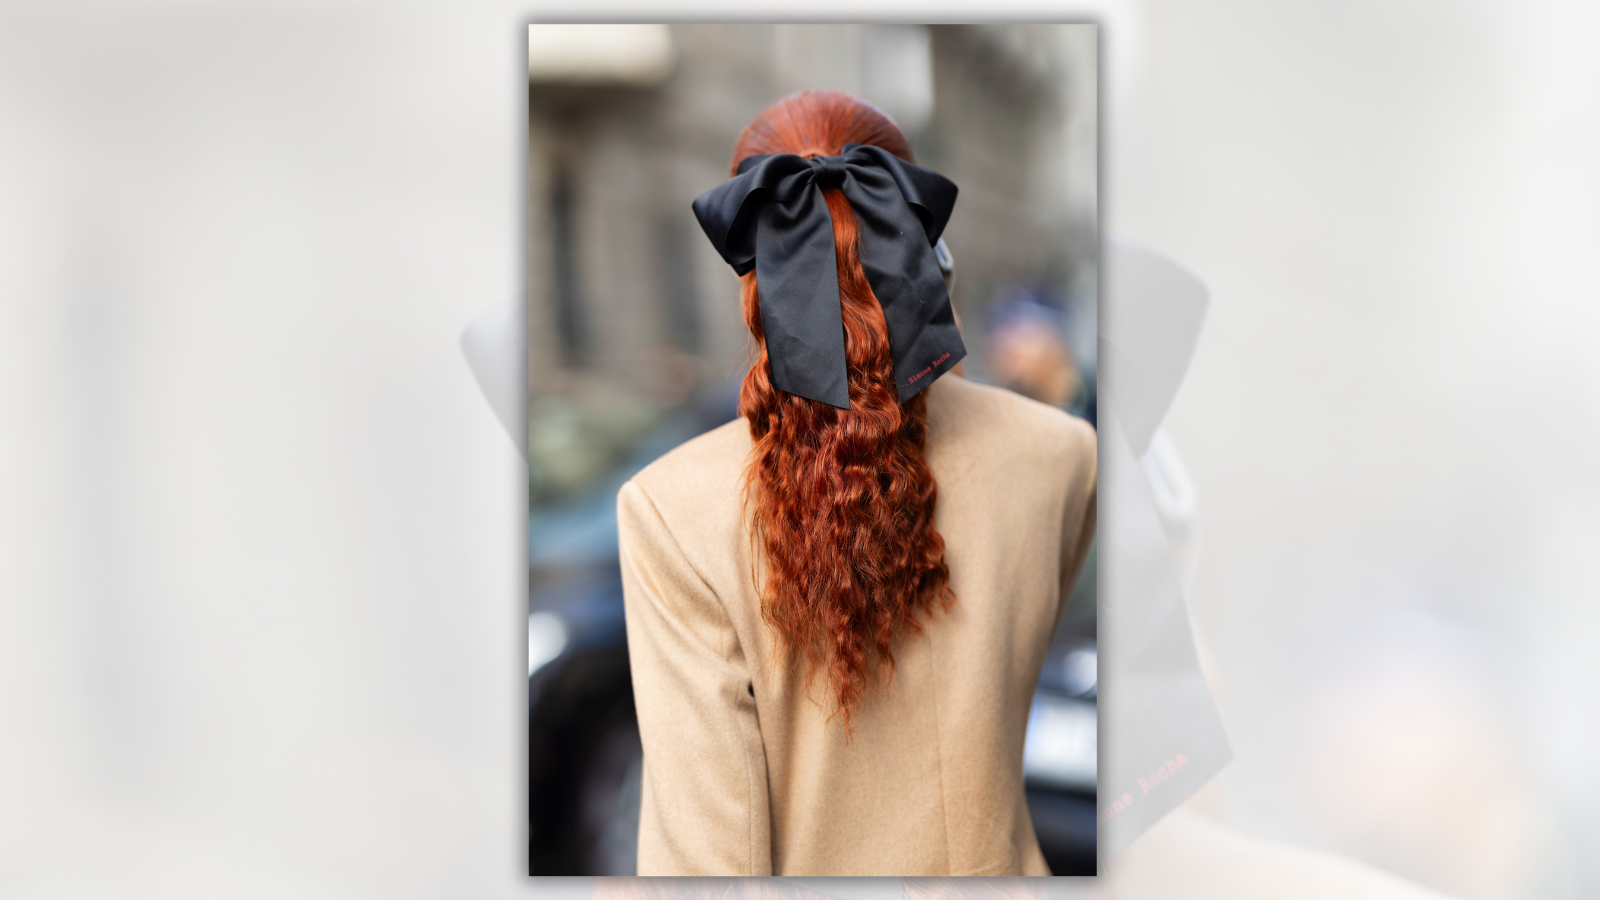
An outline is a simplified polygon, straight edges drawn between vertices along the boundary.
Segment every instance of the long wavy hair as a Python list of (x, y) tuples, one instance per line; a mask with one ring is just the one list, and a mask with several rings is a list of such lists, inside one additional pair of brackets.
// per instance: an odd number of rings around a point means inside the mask
[[(755, 447), (743, 481), (747, 499), (753, 496), (753, 540), (760, 543), (768, 565), (760, 602), (763, 618), (780, 636), (779, 648), (790, 660), (805, 665), (807, 686), (819, 671), (825, 675), (847, 735), (868, 687), (893, 675), (895, 638), (922, 632), (919, 618), (954, 603), (942, 540), (933, 523), (938, 486), (924, 456), (927, 428), (926, 391), (899, 403), (885, 318), (861, 267), (858, 223), (840, 188), (822, 189), (833, 224), (848, 373), (850, 409), (843, 410), (773, 388), (770, 378), (755, 271), (742, 276), (743, 314), (753, 339), (754, 357), (740, 393), (740, 412), (749, 423)], [(870, 104), (838, 91), (807, 91), (787, 97), (760, 114), (740, 136), (730, 168), (735, 173), (740, 160), (757, 154), (840, 155), (846, 142), (874, 145), (914, 163), (910, 144), (892, 120)]]

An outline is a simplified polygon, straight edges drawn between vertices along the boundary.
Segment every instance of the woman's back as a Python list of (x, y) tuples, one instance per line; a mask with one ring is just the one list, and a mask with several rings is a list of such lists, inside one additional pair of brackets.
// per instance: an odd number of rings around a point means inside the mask
[(785, 655), (761, 612), (761, 567), (740, 485), (752, 448), (747, 422), (741, 418), (671, 452), (625, 485), (618, 498), (632, 676), (645, 757), (638, 868), (640, 875), (959, 875), (1048, 874), (1028, 818), (1022, 779), (1022, 748), (1034, 685), (1062, 604), (1094, 531), (1095, 439), (1087, 423), (1005, 391), (946, 376), (928, 388), (926, 459), (939, 487), (934, 523), (943, 540), (955, 603), (895, 642), (892, 679), (865, 694), (848, 739), (827, 684)]

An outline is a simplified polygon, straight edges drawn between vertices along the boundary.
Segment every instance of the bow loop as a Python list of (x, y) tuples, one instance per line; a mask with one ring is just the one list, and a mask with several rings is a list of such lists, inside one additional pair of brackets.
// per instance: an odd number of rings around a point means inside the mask
[(846, 144), (842, 155), (808, 159), (792, 154), (758, 155), (740, 161), (736, 176), (695, 199), (692, 207), (704, 231), (726, 262), (742, 275), (755, 268), (771, 381), (780, 390), (841, 408), (849, 408), (849, 387), (832, 223), (821, 189), (842, 188), (857, 219), (862, 269), (884, 312), (899, 400), (908, 400), (966, 356), (933, 248), (952, 211), (957, 189), (949, 180), (873, 146)]

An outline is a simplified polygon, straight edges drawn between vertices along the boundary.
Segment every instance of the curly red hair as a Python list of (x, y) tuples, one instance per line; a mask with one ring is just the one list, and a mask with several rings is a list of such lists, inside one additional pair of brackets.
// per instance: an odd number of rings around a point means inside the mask
[[(818, 671), (825, 672), (847, 734), (864, 695), (879, 674), (893, 675), (893, 643), (900, 635), (921, 633), (920, 617), (953, 604), (942, 539), (933, 525), (937, 486), (924, 454), (927, 429), (926, 392), (900, 404), (894, 379), (887, 328), (881, 307), (861, 269), (857, 219), (841, 190), (831, 187), (822, 189), (832, 219), (848, 369), (850, 409), (844, 410), (775, 389), (770, 382), (755, 272), (743, 276), (743, 313), (755, 346), (753, 364), (741, 387), (740, 408), (754, 438), (754, 451), (745, 475), (745, 491), (755, 499), (753, 537), (761, 542), (768, 565), (761, 598), (763, 619), (780, 635), (780, 648), (807, 667), (807, 684)], [(911, 146), (894, 122), (870, 104), (838, 91), (807, 91), (788, 97), (761, 113), (739, 137), (730, 170), (746, 157), (760, 154), (839, 155), (847, 142), (874, 145), (912, 162)]]

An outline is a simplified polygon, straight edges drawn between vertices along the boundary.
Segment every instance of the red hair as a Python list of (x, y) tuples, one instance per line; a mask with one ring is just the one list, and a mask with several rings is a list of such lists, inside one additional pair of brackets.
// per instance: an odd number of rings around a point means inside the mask
[[(740, 413), (748, 420), (755, 446), (743, 483), (755, 500), (753, 537), (760, 540), (768, 565), (761, 601), (762, 617), (780, 636), (780, 649), (806, 666), (808, 684), (817, 671), (825, 672), (847, 734), (865, 693), (878, 673), (893, 673), (892, 644), (900, 635), (921, 633), (919, 616), (953, 604), (942, 539), (933, 524), (937, 487), (924, 455), (927, 427), (926, 391), (901, 405), (894, 380), (887, 328), (880, 306), (860, 266), (858, 221), (841, 190), (830, 186), (822, 191), (832, 219), (848, 371), (850, 409), (844, 410), (774, 389), (770, 380), (754, 270), (743, 277), (743, 313), (755, 345), (754, 361), (740, 392)], [(788, 97), (761, 113), (739, 138), (730, 170), (746, 157), (759, 154), (839, 155), (850, 142), (877, 146), (912, 162), (911, 146), (894, 122), (870, 104), (838, 91), (807, 91)]]

